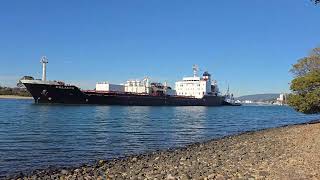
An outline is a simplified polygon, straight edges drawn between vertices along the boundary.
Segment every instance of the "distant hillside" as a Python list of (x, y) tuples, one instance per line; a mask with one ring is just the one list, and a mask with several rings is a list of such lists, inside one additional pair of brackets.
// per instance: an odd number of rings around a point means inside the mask
[(265, 101), (276, 100), (279, 96), (281, 94), (275, 93), (271, 93), (269, 94), (261, 94), (249, 95), (237, 97), (236, 99), (241, 101), (245, 100), (256, 101)]

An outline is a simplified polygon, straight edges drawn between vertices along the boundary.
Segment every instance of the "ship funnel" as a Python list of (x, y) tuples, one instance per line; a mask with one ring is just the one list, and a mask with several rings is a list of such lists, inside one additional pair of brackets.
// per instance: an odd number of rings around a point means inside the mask
[(46, 65), (48, 62), (48, 58), (47, 60), (46, 56), (43, 56), (40, 61), (41, 64), (42, 62), (42, 81), (46, 81)]

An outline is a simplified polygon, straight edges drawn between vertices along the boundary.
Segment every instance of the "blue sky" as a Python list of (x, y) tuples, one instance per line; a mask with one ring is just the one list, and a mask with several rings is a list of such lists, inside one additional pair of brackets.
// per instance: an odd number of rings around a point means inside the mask
[(112, 83), (121, 83), (129, 79), (138, 79), (146, 76), (150, 77), (155, 81), (167, 81), (172, 85), (184, 76), (192, 75), (192, 64), (198, 64), (202, 70), (208, 70), (219, 83), (221, 91), (225, 91), (228, 83), (235, 95), (242, 95), (258, 93), (284, 92), (289, 91), (288, 84), (292, 77), (288, 71), (293, 63), (298, 59), (307, 55), (312, 48), (320, 45), (320, 6), (316, 7), (308, 0), (238, 0), (230, 1), (196, 0), (113, 0), (90, 1), (84, 0), (65, 1), (5, 0), (0, 2), (0, 85), (14, 86), (20, 76), (29, 75), (40, 78), (41, 70), (40, 57), (45, 55), (49, 58), (48, 71), (48, 78), (52, 80), (63, 80), (70, 83), (74, 83), (86, 89), (93, 89), (96, 82), (106, 80)]

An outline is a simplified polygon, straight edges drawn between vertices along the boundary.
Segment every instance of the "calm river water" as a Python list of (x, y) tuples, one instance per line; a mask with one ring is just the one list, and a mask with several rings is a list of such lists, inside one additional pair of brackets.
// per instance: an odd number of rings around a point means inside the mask
[(246, 131), (297, 123), (320, 119), (320, 116), (300, 114), (288, 107), (272, 106), (213, 107), (139, 107), (117, 106), (86, 106), (64, 105), (35, 105), (32, 100), (8, 100), (0, 99), (0, 177), (19, 172), (24, 172), (36, 169), (41, 169), (51, 166), (59, 167), (64, 166), (76, 166), (85, 163), (92, 163), (100, 159), (107, 159), (132, 154), (142, 153), (148, 151), (182, 146), (192, 143)]

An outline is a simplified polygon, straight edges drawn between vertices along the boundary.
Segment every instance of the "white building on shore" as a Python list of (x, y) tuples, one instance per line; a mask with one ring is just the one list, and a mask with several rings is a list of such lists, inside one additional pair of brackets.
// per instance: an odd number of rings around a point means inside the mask
[(275, 105), (286, 105), (287, 103), (287, 94), (285, 93), (281, 93), (274, 104)]

